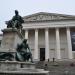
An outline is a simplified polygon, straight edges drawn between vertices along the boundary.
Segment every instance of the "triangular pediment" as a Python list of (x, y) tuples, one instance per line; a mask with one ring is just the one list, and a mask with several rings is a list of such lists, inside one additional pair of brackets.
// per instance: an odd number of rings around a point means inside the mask
[(75, 16), (69, 15), (65, 15), (61, 14), (49, 13), (42, 12), (38, 13), (30, 15), (24, 17), (24, 21), (26, 22), (30, 22), (41, 21), (47, 21), (54, 20), (58, 20), (71, 19), (75, 19)]

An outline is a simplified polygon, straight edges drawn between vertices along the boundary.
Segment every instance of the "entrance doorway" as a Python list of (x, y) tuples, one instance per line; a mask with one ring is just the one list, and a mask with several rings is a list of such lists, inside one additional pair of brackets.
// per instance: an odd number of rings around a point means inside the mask
[(44, 61), (45, 59), (45, 48), (40, 48), (40, 61)]

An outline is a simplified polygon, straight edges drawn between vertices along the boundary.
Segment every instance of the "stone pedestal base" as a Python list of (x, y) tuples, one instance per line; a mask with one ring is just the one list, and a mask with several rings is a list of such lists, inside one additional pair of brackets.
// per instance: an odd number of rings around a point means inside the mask
[(24, 62), (10, 61), (0, 61), (0, 75), (49, 75), (49, 71), (45, 71), (42, 69), (37, 69), (35, 68), (35, 64), (33, 63), (28, 62)]
[(0, 70), (5, 71), (14, 71), (22, 68), (31, 69), (35, 69), (35, 64), (30, 62), (23, 62), (11, 61), (0, 61)]
[(23, 38), (20, 32), (18, 32), (20, 31), (15, 28), (13, 30), (12, 28), (8, 28), (3, 30), (2, 29), (3, 34), (3, 38), (1, 44), (1, 48), (8, 49), (15, 49), (17, 45), (17, 44), (21, 43)]

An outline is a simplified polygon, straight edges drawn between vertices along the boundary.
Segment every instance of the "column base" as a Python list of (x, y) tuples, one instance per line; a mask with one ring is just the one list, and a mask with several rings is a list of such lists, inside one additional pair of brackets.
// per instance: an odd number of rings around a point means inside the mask
[(50, 59), (45, 59), (45, 61), (50, 61)]
[(37, 59), (33, 59), (33, 60), (35, 63), (41, 60)]

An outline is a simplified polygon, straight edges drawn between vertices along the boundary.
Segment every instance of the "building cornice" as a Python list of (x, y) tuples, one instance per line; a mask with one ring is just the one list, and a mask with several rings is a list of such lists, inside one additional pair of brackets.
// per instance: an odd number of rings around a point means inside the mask
[(59, 21), (61, 22), (57, 21), (52, 22), (54, 21), (49, 22), (51, 21), (47, 22), (34, 22), (30, 23), (32, 22), (28, 23), (23, 23), (23, 29), (30, 29), (43, 28), (53, 28), (60, 27), (58, 28), (71, 27), (75, 27), (75, 20), (68, 20), (64, 21)]

